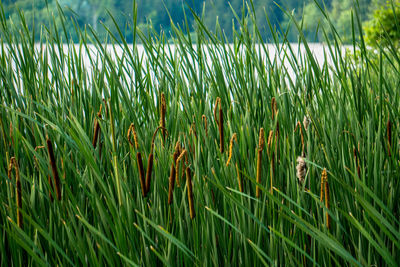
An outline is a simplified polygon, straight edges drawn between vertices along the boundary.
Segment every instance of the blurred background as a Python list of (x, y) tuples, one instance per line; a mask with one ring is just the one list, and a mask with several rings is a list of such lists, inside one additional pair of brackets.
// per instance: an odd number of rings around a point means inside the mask
[[(326, 28), (327, 24), (320, 9), (326, 10), (338, 31), (344, 43), (350, 42), (352, 33), (351, 24), (351, 14), (354, 9), (358, 9), (360, 21), (365, 21), (370, 19), (375, 9), (386, 2), (385, 0), (300, 0), (253, 0), (254, 9), (257, 16), (257, 24), (266, 43), (270, 41), (270, 28), (266, 16), (270, 21), (271, 27), (278, 31), (292, 42), (296, 42), (298, 37), (298, 31), (290, 30), (290, 18), (281, 10), (287, 10), (297, 19), (304, 18), (302, 28), (309, 42), (319, 42), (324, 39), (322, 29)], [(184, 29), (185, 13), (189, 27), (188, 31), (193, 32), (193, 19), (192, 10), (202, 18), (206, 26), (210, 29), (216, 29), (217, 22), (223, 31), (228, 41), (232, 39), (233, 27), (236, 26), (234, 12), (241, 17), (243, 6), (243, 0), (155, 0), (137, 0), (137, 26), (143, 31), (148, 30), (148, 25), (152, 25), (157, 32), (165, 31), (167, 38), (171, 27), (171, 19)], [(128, 42), (132, 42), (133, 6), (133, 1), (111, 0), (61, 0), (57, 2), (67, 18), (65, 25), (73, 41), (78, 41), (75, 26), (84, 32), (89, 24), (100, 36), (104, 36), (106, 31), (103, 25), (109, 28), (111, 32), (117, 32), (111, 18), (107, 12), (111, 13), (125, 36)], [(56, 0), (2, 0), (4, 14), (9, 21), (18, 22), (19, 11), (23, 11), (26, 22), (35, 30), (35, 37), (38, 41), (41, 32), (46, 30), (46, 25), (52, 25), (48, 22), (54, 19), (61, 28), (61, 20)]]

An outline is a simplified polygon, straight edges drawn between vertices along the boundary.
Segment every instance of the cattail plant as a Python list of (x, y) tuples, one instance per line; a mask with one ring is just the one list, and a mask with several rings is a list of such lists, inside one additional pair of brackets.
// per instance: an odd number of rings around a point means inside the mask
[[(238, 164), (238, 163), (237, 161), (235, 165), (236, 169), (238, 183), (239, 191), (243, 193), (243, 186), (242, 182), (241, 175)], [(239, 164), (240, 166), (240, 162), (239, 160)]]
[(208, 137), (208, 127), (207, 122), (207, 118), (203, 113), (202, 118), (202, 120), (204, 124), (204, 126), (206, 137)]
[(178, 187), (180, 187), (179, 174), (179, 164), (182, 159), (186, 156), (187, 150), (185, 149), (183, 149), (176, 161), (176, 179), (175, 179), (177, 183)]
[(325, 168), (324, 168), (322, 173), (321, 176), (321, 183), (320, 196), (320, 200), (322, 203), (324, 195), (324, 190), (325, 182), (327, 179), (327, 173)]
[[(256, 182), (259, 184), (261, 184), (261, 175), (262, 167), (261, 169), (262, 156), (262, 152), (265, 144), (264, 129), (262, 128), (260, 128), (259, 137), (259, 143), (257, 153), (257, 163)], [(256, 197), (259, 198), (260, 196), (260, 189), (258, 184), (256, 187)]]
[(23, 226), (23, 218), (21, 213), (22, 207), (22, 198), (21, 185), (18, 162), (15, 157), (11, 157), (8, 169), (8, 177), (11, 181), (11, 173), (13, 168), (15, 169), (16, 187), (16, 195), (17, 213), (17, 224), (22, 230)]
[(307, 170), (306, 161), (305, 163), (305, 158), (301, 156), (300, 155), (297, 159), (296, 174), (298, 181), (301, 186), (303, 186), (305, 178), (305, 177)]
[(166, 135), (166, 125), (165, 121), (166, 111), (166, 102), (164, 93), (161, 94), (160, 112), (160, 125), (162, 132), (162, 136), (163, 144), (164, 146)]
[(145, 188), (146, 189), (145, 191), (146, 193), (145, 195), (146, 197), (150, 189), (151, 179), (152, 171), (153, 167), (154, 155), (153, 156), (155, 137), (157, 132), (161, 129), (166, 129), (159, 126), (155, 131), (153, 134), (150, 153), (148, 159), (147, 169), (146, 173)]
[[(214, 118), (219, 130), (220, 142), (220, 150), (221, 154), (224, 153), (224, 136), (223, 117), (223, 113), (221, 105), (221, 99), (218, 97), (217, 97), (214, 109)], [(219, 105), (218, 119), (217, 116), (217, 109)]]
[(53, 146), (51, 141), (48, 136), (46, 136), (46, 140), (48, 152), (49, 160), (53, 175), (54, 182), (57, 198), (60, 202), (61, 198), (61, 192), (60, 181), (56, 165), (56, 162), (54, 154)]
[(273, 122), (275, 119), (276, 112), (277, 110), (277, 106), (275, 97), (272, 97), (271, 102), (271, 117)]
[(390, 120), (391, 119), (388, 119), (387, 126), (387, 134), (388, 150), (388, 156), (391, 157), (392, 138), (392, 124)]
[(271, 195), (273, 192), (273, 178), (275, 175), (275, 155), (273, 151), (271, 156), (271, 148), (272, 146), (274, 133), (273, 130), (270, 130), (268, 137), (267, 144), (267, 153), (270, 160), (270, 165), (271, 169), (270, 174), (270, 189)]
[[(142, 156), (140, 152), (139, 151), (139, 146), (137, 134), (135, 130), (134, 124), (132, 123), (129, 128), (128, 130), (127, 137), (129, 142), (131, 146), (136, 148), (137, 153), (136, 154), (137, 163), (138, 167), (139, 177), (141, 187), (142, 195), (144, 198), (146, 195), (146, 189), (144, 173), (144, 169), (143, 165)], [(130, 136), (132, 133), (134, 142), (132, 142)]]
[(231, 138), (229, 148), (229, 154), (228, 159), (226, 165), (227, 166), (228, 166), (232, 158), (233, 150), (233, 145), (235, 140), (237, 143), (237, 135), (238, 134), (234, 133)]
[[(325, 205), (327, 210), (326, 213), (326, 226), (329, 230), (330, 228), (330, 216), (328, 211), (330, 207), (329, 202), (329, 187), (327, 174), (326, 174), (325, 183), (324, 181), (325, 195)], [(326, 172), (326, 170), (324, 171)]]
[[(275, 155), (277, 155), (278, 159), (280, 158), (279, 151), (279, 137), (280, 129), (279, 122), (277, 119), (278, 114), (277, 103), (275, 98), (274, 96), (271, 100), (271, 112), (272, 112), (271, 117), (273, 122), (275, 122), (276, 119), (275, 136)], [(272, 191), (272, 186), (271, 189)]]
[(175, 181), (176, 173), (176, 167), (177, 159), (179, 155), (179, 141), (177, 141), (173, 155), (173, 161), (172, 161), (170, 174), (169, 181), (168, 202), (169, 205), (171, 205), (173, 200), (173, 193)]
[(94, 148), (95, 150), (98, 142), (98, 139), (100, 131), (100, 126), (98, 120), (101, 119), (101, 115), (102, 105), (100, 105), (100, 108), (98, 114), (97, 112), (97, 117), (95, 118), (94, 129), (94, 134), (92, 144)]
[(328, 211), (330, 206), (329, 205), (329, 190), (328, 177), (326, 169), (324, 167), (321, 177), (321, 185), (320, 200), (322, 203), (325, 197), (325, 206), (327, 210), (326, 213), (326, 226), (329, 230), (330, 228), (330, 216)]
[(192, 176), (191, 172), (190, 167), (187, 167), (186, 170), (186, 177), (187, 185), (188, 199), (190, 214), (190, 218), (193, 220), (195, 217), (195, 213), (193, 197), (192, 184)]

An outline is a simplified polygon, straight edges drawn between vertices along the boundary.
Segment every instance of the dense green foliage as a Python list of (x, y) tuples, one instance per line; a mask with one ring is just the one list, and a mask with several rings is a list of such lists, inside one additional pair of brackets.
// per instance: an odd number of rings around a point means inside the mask
[[(306, 0), (301, 1), (295, 0), (253, 0), (256, 22), (263, 40), (270, 42), (272, 37), (265, 15), (267, 15), (273, 28), (274, 28), (291, 41), (295, 43), (299, 37), (295, 28), (286, 33), (282, 30), (287, 28), (291, 17), (284, 15), (282, 9), (293, 11), (293, 15), (298, 19), (304, 18), (303, 31), (309, 41), (317, 42), (324, 39), (323, 32), (317, 32), (318, 28), (327, 27), (323, 22), (323, 17), (319, 9), (327, 9), (327, 14), (333, 22), (341, 37), (345, 41), (350, 42), (352, 37), (351, 28), (351, 11), (357, 8), (361, 20), (366, 20), (371, 12), (381, 0), (359, 0), (355, 2), (351, 0), (328, 0), (324, 1)], [(171, 19), (181, 26), (185, 25), (185, 14), (189, 28), (189, 32), (194, 32), (195, 19), (190, 12), (191, 7), (203, 20), (208, 29), (215, 30), (216, 21), (220, 25), (228, 39), (232, 41), (233, 27), (240, 26), (235, 20), (234, 13), (241, 14), (243, 9), (243, 0), (208, 0), (204, 1), (192, 0), (137, 0), (138, 11), (137, 20), (138, 27), (144, 30), (147, 23), (151, 22), (159, 33), (162, 29), (168, 34), (171, 30)], [(127, 41), (132, 42), (134, 32), (127, 30), (127, 25), (132, 24), (133, 1), (101, 0), (89, 0), (85, 1), (71, 0), (60, 0), (59, 4), (64, 10), (67, 20), (64, 25), (69, 35), (77, 41), (78, 37), (73, 27), (78, 26), (83, 30), (88, 23), (96, 30), (100, 37), (104, 37), (105, 31), (101, 24), (111, 28), (112, 33), (116, 34), (116, 30), (110, 18), (107, 14), (107, 10), (113, 14)], [(56, 15), (54, 19), (58, 23), (59, 33), (63, 31), (61, 27), (55, 0), (45, 0), (30, 1), (26, 0), (3, 0), (6, 17), (13, 21), (18, 20), (18, 10), (24, 11), (25, 18), (27, 25), (35, 25), (35, 39), (39, 39), (41, 31), (41, 25), (52, 25), (52, 14)], [(316, 3), (320, 4), (319, 8)]]
[(365, 37), (366, 41), (369, 45), (374, 46), (380, 45), (385, 46), (391, 44), (398, 48), (400, 40), (400, 1), (390, 2), (388, 1), (387, 3), (374, 11), (372, 19), (365, 25)]
[[(34, 33), (17, 17), (13, 26), (0, 12), (0, 156), (0, 266), (116, 266), (123, 265), (158, 266), (162, 264), (173, 266), (275, 265), (280, 266), (395, 266), (400, 260), (400, 180), (399, 109), (400, 59), (396, 53), (378, 48), (378, 55), (371, 59), (362, 39), (360, 17), (355, 13), (350, 30), (360, 37), (352, 39), (352, 53), (357, 51), (357, 62), (342, 49), (338, 32), (332, 26), (326, 29), (326, 57), (333, 60), (318, 64), (296, 19), (290, 22), (297, 30), (304, 53), (297, 57), (299, 51), (286, 40), (280, 42), (275, 31), (270, 31), (277, 54), (263, 43), (252, 12), (246, 9), (239, 17), (230, 46), (223, 40), (218, 26), (214, 35), (200, 18), (195, 20), (191, 36), (172, 24), (169, 37), (152, 28), (143, 31), (133, 23), (131, 30), (143, 46), (129, 46), (123, 37), (110, 35), (113, 46), (106, 46), (95, 32), (61, 31), (52, 23), (41, 37), (41, 44), (35, 44)], [(193, 200), (196, 216), (191, 220), (187, 196), (189, 181), (182, 176), (173, 193), (173, 203), (168, 205), (169, 176), (176, 141), (188, 150), (186, 166), (192, 172)], [(167, 136), (164, 142), (161, 134), (155, 135), (154, 162), (148, 196), (143, 199), (135, 153), (141, 152), (146, 171), (153, 132), (160, 124), (160, 95), (165, 94)], [(220, 137), (213, 110), (218, 96), (221, 102), (226, 152), (220, 153)], [(322, 170), (327, 169), (329, 205), (320, 199)], [(262, 126), (266, 140), (260, 163), (260, 180), (257, 184), (257, 157), (260, 152), (259, 131)], [(139, 147), (131, 146), (126, 134), (132, 122), (136, 129)], [(61, 179), (61, 201), (55, 197), (54, 165)], [(306, 170), (300, 171), (301, 184), (296, 176), (297, 157), (304, 154)], [(62, 43), (60, 38), (66, 34), (79, 36), (77, 45)], [(229, 139), (235, 132), (238, 140), (232, 146), (232, 159), (227, 166)], [(96, 149), (92, 143), (96, 122), (101, 127)], [(53, 144), (55, 162), (51, 166), (46, 140)], [(17, 192), (21, 192), (21, 207), (17, 207)], [(18, 227), (18, 209), (24, 222)], [(303, 122), (304, 116), (310, 120), (308, 127)], [(237, 169), (242, 185), (242, 193), (237, 178)], [(65, 18), (59, 13), (58, 18), (61, 25)], [(256, 199), (256, 185), (262, 194)], [(270, 104), (275, 98), (276, 108)]]

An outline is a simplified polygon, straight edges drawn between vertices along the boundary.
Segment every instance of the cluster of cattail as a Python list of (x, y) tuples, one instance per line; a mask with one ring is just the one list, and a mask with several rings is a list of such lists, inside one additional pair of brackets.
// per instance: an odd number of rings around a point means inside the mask
[[(46, 137), (47, 149), (48, 151), (49, 161), (51, 168), (53, 176), (55, 188), (56, 195), (58, 200), (60, 201), (61, 199), (61, 188), (59, 176), (57, 169), (56, 162), (54, 154), (53, 146), (51, 141), (47, 135)], [(53, 185), (53, 183), (51, 183), (51, 179), (48, 180), (50, 180), (50, 184), (51, 190), (54, 190)], [(50, 199), (53, 200), (51, 193), (52, 194), (50, 191)]]
[[(141, 152), (140, 154), (139, 150), (139, 146), (137, 134), (133, 122), (128, 129), (127, 138), (129, 142), (132, 147), (135, 147), (137, 153), (136, 154), (137, 163), (138, 167), (139, 177), (141, 187), (142, 195), (144, 198), (146, 195), (146, 188), (145, 181), (143, 164)], [(131, 141), (131, 135), (132, 133), (133, 137), (134, 142)]]
[[(214, 119), (218, 127), (220, 139), (220, 150), (221, 154), (224, 153), (224, 134), (223, 117), (223, 113), (221, 103), (221, 99), (218, 97), (217, 97), (214, 109)], [(217, 109), (219, 106), (218, 113), (218, 119), (217, 116)]]
[(324, 199), (325, 197), (325, 206), (327, 210), (326, 213), (326, 226), (329, 230), (330, 228), (330, 216), (328, 211), (329, 209), (329, 190), (328, 177), (326, 169), (324, 167), (324, 169), (321, 176), (321, 184), (320, 199), (321, 203)]
[(23, 220), (21, 212), (22, 208), (22, 198), (21, 185), (18, 162), (15, 157), (12, 157), (9, 164), (8, 169), (8, 177), (11, 181), (11, 175), (13, 167), (15, 169), (16, 187), (16, 195), (17, 213), (17, 224), (22, 230), (23, 226)]
[(175, 146), (175, 150), (173, 154), (173, 161), (171, 165), (171, 168), (169, 180), (168, 202), (169, 205), (171, 205), (173, 200), (173, 193), (175, 182), (177, 169), (176, 168), (177, 160), (181, 152), (181, 149), (179, 141), (178, 140)]
[[(152, 172), (153, 168), (154, 158), (154, 145), (156, 134), (161, 129), (167, 130), (161, 126), (157, 127), (157, 128), (153, 134), (151, 143), (151, 147), (147, 163), (146, 176), (145, 178), (144, 173), (144, 169), (143, 165), (142, 156), (139, 150), (139, 143), (137, 134), (133, 122), (128, 129), (127, 138), (131, 146), (137, 150), (136, 156), (138, 168), (139, 176), (140, 183), (143, 197), (146, 197), (150, 189)], [(131, 141), (131, 134), (133, 137), (134, 142)]]
[[(257, 161), (256, 180), (257, 184), (262, 184), (261, 183), (261, 174), (262, 170), (261, 166), (262, 162), (262, 152), (265, 144), (264, 129), (262, 128), (260, 128), (259, 135), (259, 143), (257, 151)], [(260, 190), (259, 185), (257, 185), (256, 188), (256, 197), (259, 198), (260, 196)]]

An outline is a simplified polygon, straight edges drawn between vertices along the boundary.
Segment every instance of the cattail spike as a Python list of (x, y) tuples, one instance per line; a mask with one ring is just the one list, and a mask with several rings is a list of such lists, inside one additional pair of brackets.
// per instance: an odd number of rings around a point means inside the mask
[[(260, 128), (259, 135), (259, 142), (257, 152), (257, 161), (256, 178), (256, 182), (259, 184), (261, 184), (261, 180), (262, 164), (261, 166), (262, 160), (262, 151), (264, 147), (265, 143), (264, 130), (263, 128)], [(256, 187), (256, 197), (259, 198), (260, 196), (260, 189), (258, 184)]]
[(274, 96), (271, 100), (271, 116), (273, 121), (274, 121), (276, 113), (276, 108), (277, 110), (276, 104), (276, 100)]
[(229, 154), (228, 159), (226, 165), (227, 166), (228, 166), (232, 158), (233, 146), (234, 141), (238, 142), (237, 141), (237, 135), (238, 134), (234, 133), (231, 138), (229, 148)]
[(235, 164), (237, 175), (238, 184), (239, 190), (242, 194), (243, 192), (243, 188), (242, 181), (239, 168), (238, 165), (238, 163)]
[(178, 187), (180, 187), (179, 174), (179, 164), (183, 157), (186, 155), (187, 151), (188, 150), (184, 149), (183, 150), (179, 156), (176, 161), (176, 168), (175, 177), (176, 175), (175, 179), (177, 183)]
[[(135, 146), (136, 150), (139, 149), (139, 144), (137, 134), (133, 123), (132, 122), (128, 129), (127, 136), (127, 138), (131, 146)], [(134, 141), (135, 142), (132, 142), (130, 137), (132, 133)]]
[(325, 182), (327, 179), (327, 173), (325, 168), (324, 168), (322, 173), (321, 176), (321, 186), (320, 195), (320, 199), (321, 203), (323, 201), (324, 193)]
[(204, 115), (202, 115), (202, 121), (204, 122), (204, 126), (206, 137), (208, 137), (208, 130), (207, 121), (207, 117)]
[[(329, 230), (330, 228), (330, 216), (328, 212), (329, 208), (330, 208), (329, 199), (329, 188), (328, 179), (327, 175), (326, 175), (324, 184), (325, 190), (325, 205), (327, 210), (326, 213), (326, 226)], [(326, 173), (326, 171), (324, 172)]]
[(300, 155), (297, 159), (296, 174), (296, 175), (301, 186), (303, 186), (307, 169), (306, 163), (305, 162), (305, 158), (301, 156)]
[(99, 119), (101, 119), (101, 115), (102, 105), (100, 105), (99, 112), (97, 114), (97, 118), (95, 118), (94, 130), (94, 134), (92, 144), (94, 148), (95, 149), (96, 149), (98, 137), (99, 137), (100, 127), (98, 120)]
[(264, 129), (262, 128), (260, 128), (259, 135), (259, 149), (262, 150), (263, 150), (265, 143)]

